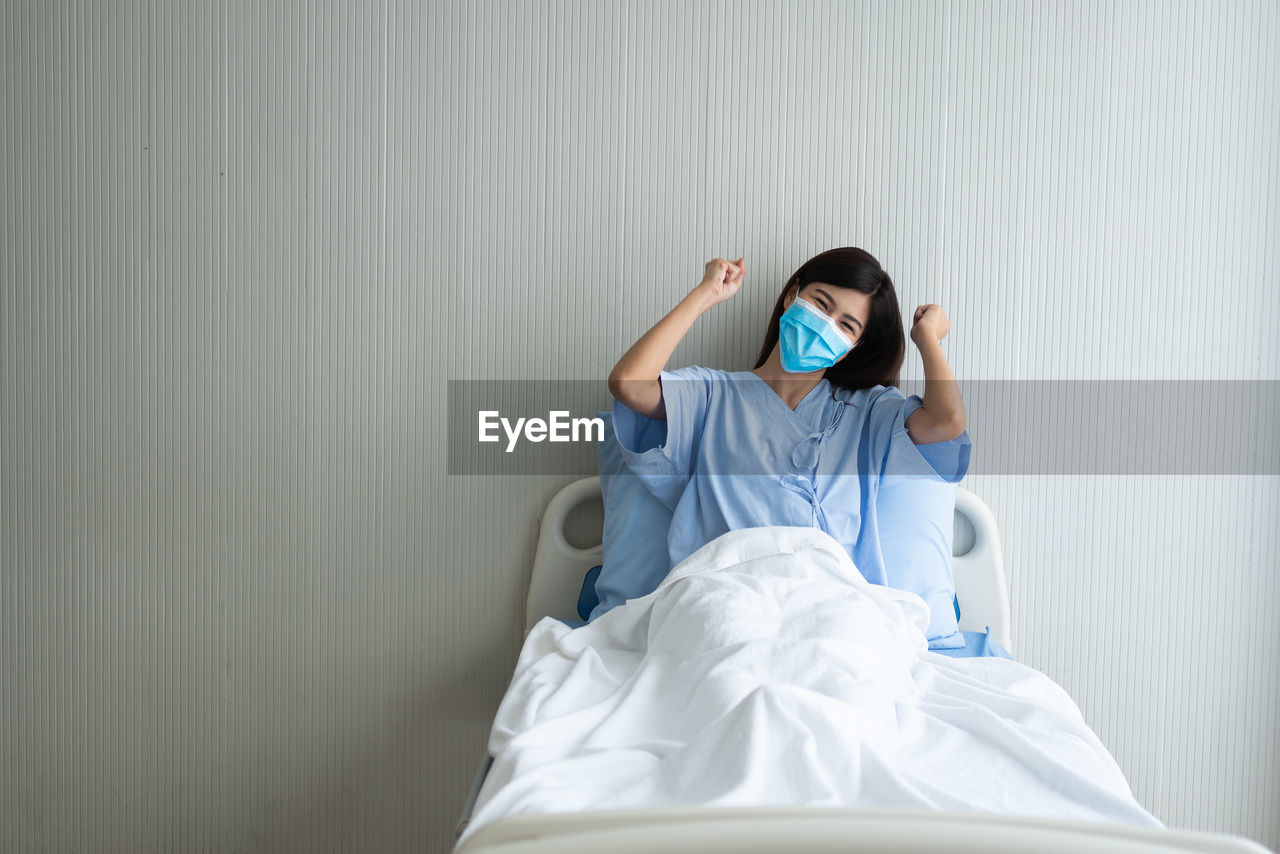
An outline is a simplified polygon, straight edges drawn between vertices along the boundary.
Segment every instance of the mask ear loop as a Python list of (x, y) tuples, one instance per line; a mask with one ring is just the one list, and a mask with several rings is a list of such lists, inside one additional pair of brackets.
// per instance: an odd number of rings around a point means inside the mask
[(803, 287), (799, 279), (799, 272), (797, 272), (793, 278), (792, 282), (788, 282), (788, 290), (793, 284), (795, 288), (795, 293), (792, 295), (791, 300), (784, 308), (789, 308), (791, 303), (793, 303), (799, 298), (799, 294)]

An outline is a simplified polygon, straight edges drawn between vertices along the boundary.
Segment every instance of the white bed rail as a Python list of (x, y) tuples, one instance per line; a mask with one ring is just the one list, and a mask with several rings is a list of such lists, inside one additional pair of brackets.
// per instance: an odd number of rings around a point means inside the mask
[(525, 636), (544, 615), (565, 619), (579, 619), (576, 607), (586, 571), (602, 562), (602, 545), (581, 549), (570, 544), (564, 534), (566, 519), (580, 503), (602, 496), (600, 478), (596, 476), (574, 481), (564, 487), (550, 500), (543, 514), (526, 605)]
[(456, 854), (625, 854), (778, 854), (799, 854), (939, 852), (950, 854), (1161, 854), (1268, 854), (1267, 849), (1247, 839), (1223, 834), (1132, 827), (1118, 824), (1015, 817), (978, 813), (824, 807), (697, 807), (510, 816), (480, 828), (455, 849)]
[(980, 632), (989, 627), (991, 639), (1012, 654), (1010, 602), (998, 525), (990, 508), (974, 493), (963, 487), (957, 487), (954, 513), (972, 527), (974, 537), (972, 545), (964, 553), (952, 555), (953, 573), (960, 613), (959, 629)]

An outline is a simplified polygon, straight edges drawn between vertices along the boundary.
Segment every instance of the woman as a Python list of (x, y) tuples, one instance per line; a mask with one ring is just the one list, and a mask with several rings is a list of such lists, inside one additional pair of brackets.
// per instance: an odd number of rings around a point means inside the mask
[(843, 545), (868, 582), (886, 583), (874, 516), (876, 490), (893, 479), (916, 474), (955, 483), (967, 472), (970, 446), (962, 398), (939, 345), (950, 324), (939, 305), (917, 307), (910, 336), (924, 359), (926, 395), (905, 397), (896, 387), (905, 349), (901, 316), (892, 282), (875, 258), (861, 249), (847, 247), (827, 251), (807, 261), (790, 278), (778, 297), (757, 363), (751, 372), (727, 372), (695, 366), (673, 371), (663, 369), (677, 345), (702, 313), (737, 294), (745, 275), (745, 263), (717, 258), (707, 263), (701, 283), (626, 352), (609, 376), (614, 428), (627, 465), (674, 513), (667, 544), (672, 567), (722, 533), (740, 528), (779, 525), (820, 527)]

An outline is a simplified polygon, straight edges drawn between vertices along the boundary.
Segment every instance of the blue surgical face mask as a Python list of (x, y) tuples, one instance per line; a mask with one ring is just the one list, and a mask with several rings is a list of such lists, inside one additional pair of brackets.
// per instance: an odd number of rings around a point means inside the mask
[(779, 323), (779, 339), (782, 368), (787, 372), (798, 373), (810, 372), (831, 367), (853, 347), (853, 343), (832, 318), (808, 302), (797, 296), (781, 317)]

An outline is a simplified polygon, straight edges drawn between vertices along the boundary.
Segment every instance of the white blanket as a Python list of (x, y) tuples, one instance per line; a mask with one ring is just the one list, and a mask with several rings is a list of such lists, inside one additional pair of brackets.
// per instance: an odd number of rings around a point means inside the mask
[(1011, 660), (994, 658), (956, 659), (927, 650), (928, 607), (917, 595), (865, 582), (839, 543), (817, 528), (768, 527), (737, 530), (719, 537), (679, 564), (653, 593), (615, 608), (576, 630), (553, 618), (543, 618), (527, 636), (511, 683), (498, 710), (487, 747), (494, 760), (463, 837), (503, 815), (640, 807), (782, 805), (937, 808), (1164, 826), (1136, 802), (1121, 771), (1063, 689), (1040, 672)]

